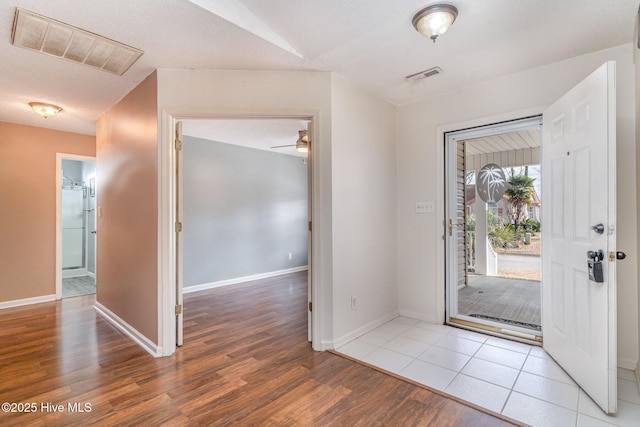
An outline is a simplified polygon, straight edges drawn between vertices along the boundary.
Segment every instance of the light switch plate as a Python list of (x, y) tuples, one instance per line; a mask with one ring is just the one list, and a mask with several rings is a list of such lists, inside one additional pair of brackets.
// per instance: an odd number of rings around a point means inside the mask
[(434, 206), (434, 202), (430, 201), (419, 201), (415, 203), (415, 213), (420, 214), (429, 213), (433, 213), (435, 209)]

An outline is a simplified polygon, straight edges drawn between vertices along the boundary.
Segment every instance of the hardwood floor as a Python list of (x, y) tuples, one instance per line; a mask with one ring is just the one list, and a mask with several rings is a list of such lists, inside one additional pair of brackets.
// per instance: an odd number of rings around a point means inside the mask
[[(185, 295), (185, 343), (173, 357), (155, 359), (96, 314), (93, 308), (94, 295), (0, 311), (0, 403), (35, 404), (31, 413), (0, 412), (0, 425), (54, 426), (59, 425), (163, 425), (329, 426), (412, 425), (447, 426), (499, 426), (511, 424), (423, 388), (328, 352), (314, 352), (306, 340), (306, 272)], [(86, 412), (71, 412), (75, 404)]]

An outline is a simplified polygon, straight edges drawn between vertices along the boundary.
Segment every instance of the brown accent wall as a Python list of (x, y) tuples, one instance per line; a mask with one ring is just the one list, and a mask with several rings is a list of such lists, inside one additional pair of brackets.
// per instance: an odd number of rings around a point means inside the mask
[(56, 178), (56, 153), (64, 153), (91, 156), (95, 156), (96, 150), (95, 137), (91, 135), (84, 135), (16, 124), (0, 122), (0, 302), (9, 301), (55, 294)]
[(157, 255), (158, 251), (157, 236), (158, 199), (157, 195), (158, 177), (157, 155), (158, 151), (157, 108), (157, 75), (155, 71), (97, 121), (97, 155), (98, 169), (96, 186), (98, 212), (97, 279), (97, 301), (117, 315), (154, 343), (158, 343), (158, 313), (157, 294), (158, 290)]

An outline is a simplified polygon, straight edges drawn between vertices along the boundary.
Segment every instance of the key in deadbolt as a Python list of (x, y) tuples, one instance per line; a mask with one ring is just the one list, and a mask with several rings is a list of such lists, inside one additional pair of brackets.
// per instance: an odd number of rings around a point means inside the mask
[(587, 251), (588, 261), (588, 268), (589, 280), (599, 283), (604, 283), (604, 278), (602, 261), (604, 258), (604, 253), (601, 249), (597, 251)]

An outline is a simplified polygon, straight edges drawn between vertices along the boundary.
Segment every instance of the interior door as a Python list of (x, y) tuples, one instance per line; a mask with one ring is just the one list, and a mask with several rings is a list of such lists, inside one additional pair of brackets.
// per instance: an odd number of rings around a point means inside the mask
[(176, 122), (175, 139), (176, 167), (176, 181), (175, 185), (176, 191), (176, 223), (175, 227), (176, 237), (176, 328), (176, 345), (180, 347), (183, 343), (183, 242), (182, 235), (183, 211), (182, 188), (181, 176), (183, 164), (182, 147), (183, 136), (182, 135), (182, 121)]
[[(544, 348), (571, 376), (605, 412), (612, 414), (617, 411), (617, 382), (616, 268), (615, 255), (616, 225), (616, 205), (615, 62), (607, 62), (548, 108), (543, 115), (542, 176), (542, 192), (549, 203), (542, 203), (542, 292), (543, 296), (542, 317)], [(599, 283), (589, 280), (587, 251), (603, 251), (603, 281)], [(597, 224), (603, 225), (599, 234)]]
[(307, 262), (308, 268), (307, 272), (308, 276), (308, 294), (308, 341), (313, 343), (312, 324), (312, 267), (312, 246), (311, 242), (312, 236), (312, 182), (313, 184), (312, 175), (311, 155), (312, 149), (311, 145), (313, 140), (312, 127), (313, 122), (310, 121), (307, 126), (308, 143), (307, 144), (308, 152), (307, 156), (308, 188), (307, 199), (308, 197), (308, 236), (307, 240), (308, 260)]

